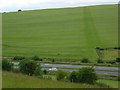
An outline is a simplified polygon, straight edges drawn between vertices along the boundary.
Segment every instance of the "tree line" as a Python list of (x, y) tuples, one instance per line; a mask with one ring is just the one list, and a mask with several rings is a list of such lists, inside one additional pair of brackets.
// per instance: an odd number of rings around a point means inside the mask
[[(78, 70), (79, 71), (74, 71), (69, 73), (59, 70), (55, 72), (55, 73), (57, 80), (62, 81), (66, 81), (79, 83), (83, 83), (94, 84), (97, 79), (97, 76), (94, 69), (91, 67), (84, 67)], [(22, 60), (19, 65), (19, 72), (20, 72), (29, 76), (34, 76), (32, 75), (37, 76), (42, 76), (43, 74), (47, 74), (47, 71), (45, 70), (41, 70), (40, 62), (39, 64), (38, 62), (31, 60)], [(13, 68), (13, 63), (9, 60), (3, 60), (2, 63), (2, 70), (5, 71), (12, 71), (16, 68)]]

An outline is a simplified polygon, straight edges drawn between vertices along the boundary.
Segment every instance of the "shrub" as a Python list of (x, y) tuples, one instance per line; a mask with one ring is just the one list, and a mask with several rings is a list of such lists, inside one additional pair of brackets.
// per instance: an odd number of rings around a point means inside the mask
[(120, 76), (118, 76), (118, 81), (120, 81)]
[(35, 69), (34, 74), (36, 76), (42, 76), (42, 72), (40, 67), (39, 66)]
[(77, 82), (78, 78), (77, 80), (77, 75), (78, 73), (74, 71), (71, 73), (70, 72), (69, 78), (70, 82)]
[(96, 47), (96, 49), (101, 49), (98, 47)]
[(100, 48), (101, 51), (106, 50), (104, 48)]
[(84, 58), (80, 61), (83, 63), (88, 63), (89, 62), (88, 58)]
[(48, 73), (47, 70), (43, 70), (43, 73), (46, 74)]
[(12, 58), (14, 59), (12, 60), (24, 60), (26, 58), (22, 56), (16, 56)]
[(114, 49), (116, 49), (120, 50), (120, 47), (114, 47)]
[(57, 80), (63, 80), (66, 75), (66, 73), (60, 70), (56, 72), (58, 73), (56, 74)]
[(118, 47), (118, 50), (120, 50), (120, 47)]
[(114, 49), (119, 49), (116, 47), (114, 47)]
[(95, 83), (95, 80), (97, 80), (97, 76), (94, 69), (90, 67), (82, 67), (84, 68), (80, 69), (77, 76), (78, 82), (84, 83), (93, 84)]
[(22, 11), (23, 10), (19, 9), (18, 12)]
[(77, 82), (90, 84), (94, 84), (97, 79), (97, 76), (94, 69), (90, 67), (85, 67), (81, 68), (78, 72), (73, 71), (72, 74), (71, 72), (68, 79), (72, 82)]
[(120, 64), (120, 58), (116, 58), (116, 62), (119, 62)]
[(38, 61), (42, 61), (42, 59), (37, 56), (33, 56), (35, 57), (32, 57), (32, 60)]
[(107, 61), (106, 63), (115, 64), (117, 62), (114, 60), (109, 60), (111, 61)]
[(3, 60), (2, 63), (2, 70), (9, 71), (11, 71), (13, 67), (13, 64), (8, 60)]
[(99, 59), (98, 58), (97, 63), (103, 63), (105, 62), (101, 59)]
[(32, 76), (34, 73), (36, 69), (38, 69), (39, 66), (36, 62), (28, 60), (23, 60), (25, 61), (20, 62), (20, 70), (21, 72), (26, 74), (30, 76)]
[(52, 59), (52, 63), (56, 62), (54, 61), (56, 60)]

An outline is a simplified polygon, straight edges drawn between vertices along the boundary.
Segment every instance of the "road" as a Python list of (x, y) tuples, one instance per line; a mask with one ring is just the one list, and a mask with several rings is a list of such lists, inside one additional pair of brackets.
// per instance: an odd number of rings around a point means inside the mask
[[(87, 66), (76, 65), (72, 65), (58, 64), (41, 64), (41, 67), (53, 67), (60, 68), (73, 69), (78, 69), (84, 67), (89, 67)], [(105, 71), (103, 70), (110, 71), (120, 71), (120, 68), (114, 67), (104, 67), (98, 66), (94, 66), (94, 69), (97, 70), (101, 70)]]
[[(43, 70), (49, 70), (51, 68), (56, 68), (60, 70), (72, 72), (72, 71), (76, 71), (81, 68), (84, 67), (89, 67), (87, 66), (76, 65), (72, 65), (58, 64), (42, 64), (39, 66), (41, 66)], [(120, 68), (114, 67), (107, 67), (97, 66), (92, 67), (94, 68), (97, 74), (105, 75), (118, 76), (118, 70), (120, 75)], [(17, 68), (17, 65), (19, 65), (19, 62), (14, 62), (12, 63), (16, 66), (13, 68)]]
[[(68, 72), (76, 71), (81, 68), (84, 67), (89, 67), (87, 66), (74, 65), (70, 65), (56, 64), (41, 64), (42, 69), (45, 70), (49, 70), (51, 68), (57, 68), (64, 71), (70, 71)], [(114, 67), (105, 67), (96, 66), (92, 67), (94, 68), (97, 74), (105, 75), (118, 76), (118, 71), (120, 71), (120, 68)], [(120, 74), (120, 73), (119, 72), (119, 74)]]

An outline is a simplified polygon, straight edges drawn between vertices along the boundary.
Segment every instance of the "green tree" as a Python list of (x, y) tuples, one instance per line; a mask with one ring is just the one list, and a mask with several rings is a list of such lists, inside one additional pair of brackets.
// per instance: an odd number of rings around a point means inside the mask
[(56, 60), (52, 59), (52, 63), (56, 62), (54, 61)]
[(46, 74), (48, 73), (47, 70), (43, 70), (43, 73)]
[(37, 56), (35, 56), (31, 58), (33, 59), (31, 60), (38, 61), (42, 61), (42, 59)]
[(13, 67), (12, 61), (11, 63), (9, 60), (3, 60), (2, 63), (2, 70), (9, 71), (11, 71)]
[(30, 76), (32, 76), (34, 73), (37, 68), (38, 70), (39, 64), (37, 64), (37, 62), (29, 60), (25, 60), (21, 62), (20, 63), (20, 70), (21, 72), (26, 74)]
[(97, 76), (94, 69), (91, 67), (84, 67), (79, 70), (77, 78), (78, 78), (78, 82), (86, 83), (90, 84), (94, 84), (95, 80), (97, 80)]
[(101, 59), (99, 59), (98, 58), (97, 63), (103, 63), (105, 62)]
[(71, 73), (70, 72), (69, 78), (70, 82), (77, 82), (78, 78), (77, 80), (77, 75), (78, 73), (74, 71)]
[(89, 62), (88, 58), (84, 58), (80, 61), (83, 63), (88, 63)]
[(35, 69), (34, 74), (36, 76), (42, 76), (42, 74), (41, 67), (39, 66)]
[(63, 80), (66, 75), (66, 73), (60, 70), (56, 72), (58, 73), (56, 74), (57, 80)]
[(116, 60), (110, 60), (105, 63), (114, 64), (116, 63)]

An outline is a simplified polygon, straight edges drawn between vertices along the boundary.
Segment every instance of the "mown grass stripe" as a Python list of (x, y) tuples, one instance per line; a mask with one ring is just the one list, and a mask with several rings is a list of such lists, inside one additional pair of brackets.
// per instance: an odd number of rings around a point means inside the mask
[(97, 57), (95, 49), (100, 43), (100, 40), (98, 34), (98, 32), (97, 32), (94, 20), (94, 16), (93, 18), (90, 7), (84, 7), (83, 10), (83, 19), (84, 27), (83, 31), (86, 38), (86, 43), (87, 47), (86, 45), (87, 49), (89, 46), (88, 52), (92, 52), (88, 54), (90, 55), (91, 57), (94, 53), (95, 57), (96, 55)]
[(89, 46), (93, 48), (94, 47), (98, 45), (99, 45), (100, 41), (96, 28), (94, 21), (94, 17), (92, 15), (91, 11), (89, 7), (84, 7), (83, 12), (84, 16), (83, 14), (84, 29), (84, 33), (86, 37), (87, 43)]

